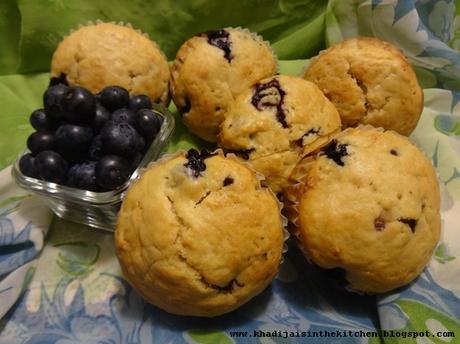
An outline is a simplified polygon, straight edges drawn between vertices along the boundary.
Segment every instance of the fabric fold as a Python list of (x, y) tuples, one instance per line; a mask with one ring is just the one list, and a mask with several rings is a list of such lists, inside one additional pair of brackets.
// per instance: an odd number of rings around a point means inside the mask
[(11, 178), (11, 168), (6, 168), (0, 172), (0, 297), (0, 318), (7, 312), (24, 290), (33, 275), (34, 267), (44, 245), (44, 240), (52, 218), (51, 212), (37, 196), (32, 196), (15, 186)]
[[(374, 36), (398, 45), (415, 65), (419, 80), (424, 88), (425, 106), (420, 122), (411, 139), (432, 161), (438, 173), (442, 196), (442, 236), (430, 262), (422, 275), (408, 286), (378, 297), (368, 297), (340, 290), (328, 276), (307, 264), (296, 248), (289, 251), (276, 281), (263, 293), (234, 313), (213, 319), (194, 319), (170, 315), (148, 304), (123, 280), (114, 252), (113, 235), (57, 219), (43, 245), (53, 215), (38, 198), (26, 194), (13, 184), (9, 167), (0, 172), (0, 332), (0, 343), (94, 343), (98, 342), (251, 343), (269, 342), (358, 343), (408, 343), (457, 342), (460, 335), (460, 236), (458, 229), (460, 209), (460, 93), (454, 90), (460, 90), (460, 10), (452, 0), (329, 0), (326, 13), (320, 11), (325, 2), (311, 0), (295, 1), (281, 0), (256, 12), (254, 5), (234, 21), (236, 25), (251, 24), (251, 16), (257, 16), (251, 28), (279, 38), (277, 48), (286, 56), (298, 58), (294, 50), (306, 40), (302, 52), (311, 53), (310, 47), (322, 46), (323, 37), (317, 37), (324, 15), (327, 45), (358, 35)], [(42, 70), (59, 36), (65, 35), (70, 26), (92, 19), (120, 18), (115, 12), (128, 13), (126, 20), (143, 27), (154, 16), (136, 17), (135, 12), (124, 11), (126, 1), (116, 0), (108, 13), (88, 1), (80, 2), (73, 9), (58, 1), (52, 6), (53, 20), (45, 20), (49, 14), (40, 10), (40, 2), (19, 2), (25, 32), (21, 39), (22, 70)], [(32, 130), (28, 123), (28, 112), (39, 107), (48, 74), (0, 76), (0, 103), (6, 115), (0, 117), (0, 168), (12, 163)], [(177, 4), (151, 7), (146, 13), (166, 12), (168, 16), (152, 22), (151, 32), (158, 34), (177, 23), (176, 31), (182, 35), (192, 35), (203, 26), (210, 25), (223, 17), (208, 18), (209, 12), (195, 14), (205, 19), (195, 26), (189, 8), (198, 4), (192, 1), (185, 10), (171, 11)], [(170, 151), (197, 143), (178, 120), (178, 128), (169, 147)], [(281, 73), (298, 75), (306, 60), (280, 61)], [(297, 16), (307, 16), (310, 8), (319, 15), (303, 27)], [(27, 66), (27, 57), (38, 52), (37, 45), (46, 49), (35, 62)], [(162, 41), (171, 55), (178, 42), (168, 41), (172, 31)], [(402, 336), (428, 331), (432, 339), (410, 337), (402, 341)], [(234, 4), (220, 14), (237, 13), (239, 5)], [(287, 28), (280, 24), (293, 22), (299, 27)], [(215, 11), (217, 2), (206, 9)], [(56, 34), (57, 27), (66, 29)]]

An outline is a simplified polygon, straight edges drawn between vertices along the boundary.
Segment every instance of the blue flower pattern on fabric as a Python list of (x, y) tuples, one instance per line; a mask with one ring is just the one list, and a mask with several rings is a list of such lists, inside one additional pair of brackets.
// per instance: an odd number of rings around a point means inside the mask
[[(376, 318), (369, 317), (370, 310), (374, 307), (375, 301), (373, 297), (364, 298), (333, 286), (325, 288), (324, 276), (313, 267), (306, 271), (304, 258), (298, 250), (293, 249), (288, 256), (291, 276), (274, 282), (272, 286), (252, 301), (233, 313), (210, 319), (177, 316), (169, 314), (145, 302), (122, 278), (103, 273), (106, 277), (113, 278), (119, 285), (118, 291), (102, 304), (85, 304), (85, 289), (79, 284), (70, 301), (66, 296), (72, 283), (79, 283), (80, 279), (73, 277), (63, 277), (52, 292), (46, 290), (44, 285), (40, 285), (40, 297), (38, 309), (32, 312), (27, 308), (27, 300), (31, 293), (30, 289), (3, 320), (7, 325), (5, 331), (13, 331), (23, 344), (54, 343), (58, 344), (83, 343), (177, 343), (191, 343), (186, 334), (195, 330), (218, 332), (229, 338), (230, 331), (247, 331), (252, 334), (254, 330), (271, 331), (318, 331), (326, 328), (357, 331), (375, 329)], [(247, 338), (232, 338), (235, 343), (250, 343)], [(302, 338), (294, 338), (283, 342), (296, 344)], [(349, 339), (348, 343), (360, 343), (359, 339)], [(253, 342), (258, 343), (258, 339), (253, 337)]]
[[(460, 328), (459, 288), (450, 281), (439, 280), (434, 271), (428, 269), (411, 285), (376, 299), (348, 293), (335, 287), (312, 267), (306, 264), (304, 259), (296, 249), (290, 249), (278, 279), (263, 293), (233, 313), (212, 319), (182, 317), (169, 314), (144, 302), (140, 297), (121, 277), (93, 271), (92, 256), (99, 257), (99, 246), (91, 242), (84, 246), (92, 249), (87, 260), (76, 262), (72, 255), (60, 255), (56, 261), (63, 275), (56, 286), (37, 285), (30, 287), (0, 322), (0, 344), (25, 343), (29, 344), (50, 343), (64, 344), (79, 343), (101, 343), (105, 344), (126, 343), (214, 343), (213, 338), (219, 338), (219, 343), (262, 343), (259, 338), (230, 338), (230, 331), (300, 331), (339, 330), (374, 331), (381, 324), (382, 328), (415, 330), (411, 307), (418, 304), (431, 318), (423, 318), (424, 324), (436, 319), (450, 330)], [(455, 4), (453, 0), (393, 0), (363, 0), (358, 3), (352, 0), (338, 0), (355, 8), (371, 7), (369, 14), (377, 13), (386, 6), (391, 8), (393, 15), (388, 20), (383, 39), (403, 36), (399, 42), (407, 42), (415, 53), (409, 57), (417, 67), (436, 80), (431, 85), (448, 90), (460, 90), (460, 54), (449, 45), (453, 37)], [(21, 197), (0, 203), (0, 276), (4, 276), (37, 256), (31, 235), (31, 222), (18, 228), (9, 216), (19, 208)], [(439, 155), (449, 150), (459, 152), (460, 120), (458, 115), (460, 92), (449, 92), (452, 100), (449, 108), (438, 112), (429, 119), (437, 137), (429, 151), (435, 167), (440, 168), (440, 161), (449, 160), (450, 155)], [(110, 297), (97, 303), (86, 302), (92, 290), (83, 288), (83, 282), (101, 275), (111, 278), (120, 286)], [(444, 211), (453, 211), (453, 185), (460, 177), (460, 168), (454, 166), (439, 176), (443, 187)], [(456, 256), (451, 254), (452, 242), (440, 242), (434, 259), (446, 269), (459, 262)], [(274, 343), (288, 343), (309, 342), (311, 338), (270, 338)], [(23, 281), (18, 281), (17, 285), (0, 288), (0, 300), (13, 289), (23, 287)], [(367, 343), (367, 338), (340, 338), (335, 343)], [(31, 309), (28, 302), (38, 297), (38, 309)], [(365, 32), (380, 33), (368, 28)], [(332, 343), (332, 339), (323, 341)]]
[(34, 258), (37, 253), (36, 247), (30, 238), (31, 233), (32, 223), (28, 222), (22, 229), (16, 230), (14, 223), (7, 215), (14, 209), (18, 207), (20, 201), (15, 198), (11, 202), (7, 202), (4, 206), (0, 208), (0, 221), (0, 276), (10, 272)]

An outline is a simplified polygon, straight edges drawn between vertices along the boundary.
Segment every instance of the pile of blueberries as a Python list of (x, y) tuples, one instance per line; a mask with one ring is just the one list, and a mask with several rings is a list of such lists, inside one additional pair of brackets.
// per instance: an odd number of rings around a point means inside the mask
[(87, 89), (77, 86), (69, 86), (64, 83), (57, 83), (48, 87), (43, 96), (44, 109), (35, 110), (30, 117), (30, 123), (36, 131), (28, 137), (27, 146), (30, 152), (20, 159), (19, 167), (23, 175), (85, 190), (100, 192), (112, 190), (124, 184), (132, 173), (136, 169), (145, 153), (160, 130), (163, 118), (152, 110), (152, 102), (147, 95), (136, 95), (131, 97), (126, 89), (116, 86), (107, 87), (97, 94), (93, 94)]

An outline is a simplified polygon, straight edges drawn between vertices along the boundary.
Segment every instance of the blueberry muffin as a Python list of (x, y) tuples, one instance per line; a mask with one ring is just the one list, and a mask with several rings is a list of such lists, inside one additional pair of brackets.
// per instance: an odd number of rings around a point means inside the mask
[(375, 38), (367, 38), (362, 37), (347, 40), (320, 53), (318, 57), (314, 58), (306, 70), (303, 77), (317, 84), (324, 93), (335, 105), (341, 116), (343, 127), (352, 127), (362, 124), (369, 124), (373, 126), (393, 130), (407, 136), (415, 129), (423, 108), (423, 92), (418, 82), (414, 71), (402, 52), (392, 45)]
[(262, 41), (258, 36), (246, 30), (228, 28), (223, 30), (209, 31), (191, 38), (181, 46), (173, 63), (171, 69), (172, 80), (171, 85), (171, 92), (173, 100), (182, 116), (185, 123), (193, 133), (208, 141), (215, 142), (220, 124), (229, 105), (238, 94), (259, 80), (275, 74), (277, 70), (277, 61), (267, 43)]
[(147, 170), (129, 190), (119, 214), (115, 237), (117, 255), (126, 279), (147, 301), (171, 313), (186, 315), (211, 317), (232, 311), (263, 291), (276, 275), (280, 262), (284, 239), (279, 203), (268, 189), (261, 187), (255, 172), (235, 159), (190, 149), (187, 154), (179, 154), (157, 163)]
[(110, 23), (100, 23), (82, 27), (65, 38), (58, 46), (53, 56), (51, 66), (51, 76), (57, 78), (65, 78), (70, 85), (78, 85), (86, 88), (95, 93), (99, 92), (105, 87), (114, 85), (124, 87), (132, 95), (143, 94), (148, 95), (153, 101), (165, 104), (169, 103), (169, 93), (168, 86), (170, 78), (169, 67), (165, 57), (157, 45), (143, 34), (127, 26)]
[(429, 260), (440, 236), (440, 198), (436, 173), (431, 163), (418, 148), (411, 144), (407, 138), (392, 131), (384, 132), (368, 126), (348, 129), (337, 136), (315, 156), (308, 157), (295, 168), (292, 179), (301, 182), (289, 189), (287, 197), (291, 205), (290, 219), (296, 226), (294, 231), (308, 257), (316, 264), (325, 269), (344, 269), (350, 288), (368, 293), (386, 292), (409, 283), (419, 275)]
[(341, 126), (339, 114), (333, 105), (322, 93), (316, 85), (301, 78), (281, 75), (265, 79), (246, 89), (232, 104), (228, 112), (224, 114), (225, 119), (222, 125), (218, 140), (219, 145), (225, 149), (236, 153), (241, 159), (245, 160), (256, 170), (266, 177), (265, 182), (276, 194), (287, 186), (290, 173), (301, 158), (316, 148), (327, 143), (331, 135), (338, 133)]

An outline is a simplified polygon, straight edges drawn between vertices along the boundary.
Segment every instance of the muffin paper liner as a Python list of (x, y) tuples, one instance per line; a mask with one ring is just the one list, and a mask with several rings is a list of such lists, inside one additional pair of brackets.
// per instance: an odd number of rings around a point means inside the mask
[(159, 51), (166, 61), (168, 61), (168, 59), (158, 44), (150, 37), (148, 33), (144, 32), (140, 29), (134, 28), (132, 24), (128, 22), (119, 21), (119, 22), (114, 21), (110, 21), (108, 22), (98, 19), (94, 20), (96, 21), (89, 20), (86, 24), (79, 24), (76, 29), (72, 29), (70, 30), (68, 35), (64, 36), (63, 39), (74, 32), (84, 27), (93, 26), (106, 23), (122, 26), (132, 29), (138, 33), (148, 38)]
[(341, 128), (338, 128), (338, 129), (330, 133), (323, 135), (319, 136), (312, 142), (302, 147), (302, 155), (301, 159), (319, 150), (324, 146), (328, 144), (332, 139), (341, 133)]
[(279, 72), (279, 60), (277, 55), (273, 49), (269, 41), (264, 40), (262, 36), (254, 32), (253, 32), (246, 28), (239, 26), (237, 27), (225, 27), (224, 30), (236, 30), (247, 33), (248, 34), (256, 41), (265, 45), (271, 52), (275, 60), (276, 64), (276, 74), (280, 73)]
[[(249, 29), (241, 27), (226, 27), (222, 29), (225, 30), (234, 30), (246, 33), (250, 35), (255, 41), (260, 43), (266, 46), (270, 51), (271, 52), (276, 64), (276, 70), (275, 75), (279, 73), (279, 60), (277, 55), (273, 49), (269, 41), (264, 40), (263, 37), (254, 32), (251, 32)], [(171, 66), (170, 67), (172, 73), (176, 70), (180, 69), (180, 65), (182, 65), (182, 62), (179, 63), (175, 60), (177, 60), (177, 53), (176, 56)], [(190, 38), (189, 38), (181, 44), (180, 49), (183, 49), (185, 44)]]
[[(290, 185), (284, 190), (283, 194), (286, 200), (285, 213), (289, 221), (288, 229), (294, 238), (292, 241), (300, 250), (305, 258), (309, 263), (317, 266), (312, 260), (303, 244), (302, 236), (299, 230), (299, 199), (307, 186), (306, 177), (312, 165), (316, 160), (322, 147), (328, 143), (333, 139), (337, 139), (344, 136), (349, 131), (357, 129), (362, 130), (377, 130), (383, 132), (383, 128), (376, 128), (370, 125), (362, 125), (356, 128), (349, 128), (329, 136), (329, 140), (322, 145), (317, 146), (307, 154), (304, 157), (297, 165), (294, 169), (289, 179)], [(362, 295), (366, 294), (347, 285), (343, 287), (347, 291)], [(319, 268), (327, 270), (327, 269), (318, 266)]]

